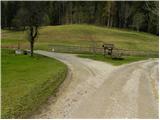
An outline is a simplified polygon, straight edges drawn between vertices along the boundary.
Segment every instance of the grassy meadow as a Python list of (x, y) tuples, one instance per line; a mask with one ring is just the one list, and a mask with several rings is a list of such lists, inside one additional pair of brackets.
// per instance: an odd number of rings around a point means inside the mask
[[(53, 59), (38, 55), (35, 55), (33, 58), (27, 55), (15, 55), (13, 51), (6, 49), (2, 49), (2, 111), (2, 118), (24, 118), (26, 117), (38, 108), (38, 106), (44, 102), (51, 94), (55, 93), (57, 88), (61, 84), (65, 77), (67, 72), (67, 67), (62, 63), (54, 59)], [(115, 44), (116, 48), (131, 50), (154, 51), (158, 52), (158, 36), (153, 35), (148, 33), (138, 32), (121, 29), (101, 27), (90, 25), (62, 25), (60, 26), (51, 26), (41, 27), (39, 31), (39, 35), (36, 41), (35, 45), (35, 49), (49, 50), (49, 45), (78, 45), (88, 47), (92, 45), (92, 41), (96, 41), (97, 46), (102, 47), (102, 43), (110, 43)], [(2, 48), (10, 47), (8, 48), (17, 47), (19, 42), (21, 48), (29, 48), (29, 43), (27, 40), (27, 31), (18, 31), (1, 30), (1, 42)], [(78, 57), (88, 58), (96, 60), (102, 61), (116, 65), (120, 65), (125, 63), (129, 63), (135, 61), (147, 59), (147, 57), (142, 57), (124, 56), (124, 60), (112, 60), (111, 57), (105, 57), (100, 54), (92, 55), (94, 54), (79, 54)]]
[(109, 63), (116, 66), (124, 64), (128, 64), (129, 63), (138, 61), (143, 60), (145, 60), (149, 58), (147, 57), (142, 56), (144, 57), (141, 56), (123, 56), (122, 59), (113, 59), (109, 56), (104, 56), (101, 54), (94, 54), (96, 55), (90, 54), (80, 54), (76, 56), (83, 58), (87, 58), (99, 61), (103, 61), (104, 62)]
[(2, 118), (24, 118), (31, 114), (34, 111), (52, 94), (53, 95), (58, 87), (63, 81), (66, 75), (67, 71), (67, 66), (62, 63), (54, 59), (53, 59), (38, 55), (35, 55), (33, 58), (27, 55), (15, 55), (13, 51), (12, 50), (2, 49), (2, 82), (1, 86), (2, 94), (2, 107), (1, 105), (2, 110), (1, 111)]
[[(129, 31), (130, 30), (111, 28), (101, 27), (90, 25), (78, 25), (74, 24), (76, 25), (67, 25), (53, 26), (49, 26), (41, 27), (39, 31), (39, 36), (35, 44), (35, 48), (38, 49), (45, 49), (45, 50), (49, 49), (48, 45), (54, 44), (55, 45), (72, 45), (91, 46), (92, 44), (92, 40), (96, 41), (97, 45), (97, 46), (101, 47), (103, 43), (111, 43), (115, 44), (116, 48), (131, 50), (155, 51), (158, 51), (158, 36), (157, 36), (150, 34), (141, 32)], [(17, 46), (18, 44), (18, 39), (20, 42), (21, 47), (29, 48), (29, 43), (27, 40), (27, 36), (26, 32), (21, 32), (23, 31), (17, 32), (10, 31), (4, 30), (2, 30), (2, 47), (5, 46)]]

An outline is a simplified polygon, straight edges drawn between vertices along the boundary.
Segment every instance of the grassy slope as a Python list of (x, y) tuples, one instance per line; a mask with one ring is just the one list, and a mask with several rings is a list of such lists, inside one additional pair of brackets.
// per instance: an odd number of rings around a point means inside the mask
[(64, 79), (67, 71), (67, 66), (62, 63), (56, 60), (41, 56), (38, 55), (33, 58), (30, 57), (25, 55), (17, 55), (17, 56), (11, 53), (7, 50), (2, 49), (2, 114), (2, 118), (21, 118), (25, 117), (37, 109), (38, 106), (47, 99), (50, 94), (53, 94), (56, 89)]
[[(75, 45), (90, 46), (91, 44), (90, 39), (97, 41), (97, 43), (100, 47), (103, 43), (103, 42), (115, 44), (117, 48), (120, 48), (132, 50), (147, 50), (158, 51), (158, 36), (141, 32), (128, 31), (126, 30), (110, 28), (100, 27), (89, 25), (64, 25), (60, 26), (52, 26), (42, 27), (39, 32), (40, 34), (36, 44), (36, 48), (39, 49), (48, 49), (48, 44), (56, 44), (71, 45)], [(28, 46), (28, 41), (22, 38), (27, 35), (22, 32), (18, 32), (2, 31), (2, 46), (5, 45), (13, 45), (13, 44), (17, 45), (17, 40), (19, 39), (24, 42), (22, 43), (21, 44)]]

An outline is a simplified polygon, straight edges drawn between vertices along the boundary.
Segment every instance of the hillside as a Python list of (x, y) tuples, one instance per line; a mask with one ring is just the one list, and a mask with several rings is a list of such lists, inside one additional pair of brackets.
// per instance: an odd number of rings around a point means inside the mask
[[(48, 49), (48, 45), (52, 44), (69, 45), (74, 45), (89, 46), (93, 43), (90, 41), (96, 41), (97, 45), (97, 46), (101, 46), (104, 42), (107, 43), (113, 43), (118, 48), (132, 50), (142, 50), (147, 51), (151, 50), (154, 51), (158, 51), (158, 36), (156, 36), (151, 34), (140, 32), (130, 31), (122, 29), (110, 28), (100, 27), (89, 25), (64, 25), (60, 26), (51, 26), (41, 27), (40, 31), (39, 32), (39, 36), (37, 40), (35, 45), (36, 49)], [(29, 44), (27, 40), (27, 36), (26, 32), (13, 32), (5, 30), (2, 30), (2, 47), (9, 46), (17, 46), (18, 44), (18, 40), (20, 40), (20, 43), (21, 47), (29, 47)]]

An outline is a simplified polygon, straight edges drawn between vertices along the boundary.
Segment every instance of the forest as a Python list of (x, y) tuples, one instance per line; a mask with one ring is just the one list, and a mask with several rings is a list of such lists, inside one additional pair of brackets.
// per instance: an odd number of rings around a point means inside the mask
[(154, 34), (159, 35), (159, 27), (158, 29), (159, 23), (159, 2), (157, 1), (44, 1), (27, 1), (29, 2), (23, 1), (1, 1), (1, 25), (2, 29), (20, 30), (25, 29), (25, 25), (24, 24), (22, 25), (23, 22), (25, 22), (25, 18), (29, 15), (26, 13), (26, 9), (30, 9), (30, 11), (33, 11), (38, 8), (38, 11), (39, 17), (43, 18), (41, 22), (43, 21), (43, 26), (49, 25), (53, 25), (76, 24), (88, 24), (117, 28), (124, 28), (133, 30), (146, 32)]

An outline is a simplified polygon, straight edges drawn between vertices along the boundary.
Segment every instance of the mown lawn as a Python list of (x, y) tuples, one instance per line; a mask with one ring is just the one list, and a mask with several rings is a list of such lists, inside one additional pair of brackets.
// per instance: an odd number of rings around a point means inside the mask
[(2, 90), (1, 88), (2, 96), (2, 104), (1, 108), (2, 108), (1, 112), (2, 118), (25, 118), (37, 109), (39, 105), (41, 105), (51, 94), (53, 95), (58, 87), (63, 81), (65, 78), (67, 72), (67, 68), (66, 65), (54, 59), (51, 59), (43, 56), (37, 55), (36, 54), (33, 58), (27, 55), (15, 55), (12, 50), (2, 49), (2, 75), (1, 84)]
[[(61, 25), (59, 26), (49, 26), (41, 27), (40, 31), (39, 32), (39, 36), (36, 43), (35, 44), (35, 48), (38, 49), (45, 49), (45, 50), (49, 49), (48, 45), (54, 44), (63, 45), (72, 45), (91, 46), (92, 44), (92, 40), (96, 41), (97, 45), (97, 46), (101, 47), (104, 42), (107, 43), (111, 43), (115, 44), (116, 48), (126, 49), (131, 50), (142, 50), (147, 51), (151, 50), (154, 51), (158, 51), (158, 36), (142, 32), (138, 32), (121, 29), (111, 28), (101, 27), (90, 25)], [(25, 32), (16, 32), (4, 30), (2, 30), (2, 46), (9, 45), (17, 45), (19, 39), (21, 41), (21, 45), (22, 47), (26, 46), (30, 47), (27, 40), (27, 36)]]
[(119, 60), (121, 59), (113, 59), (109, 56), (104, 56), (101, 54), (94, 54), (96, 55), (92, 54), (79, 54), (78, 57), (87, 58), (95, 60), (102, 61), (108, 63), (109, 63), (116, 66), (129, 63), (137, 61), (149, 59), (148, 57), (144, 57), (134, 56), (125, 56), (121, 57), (124, 59)]

